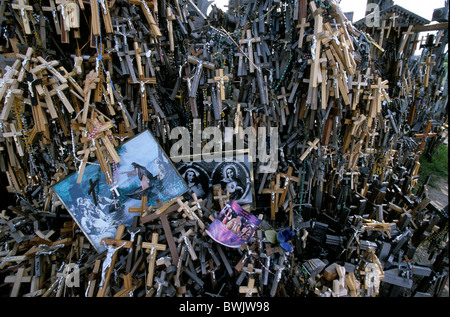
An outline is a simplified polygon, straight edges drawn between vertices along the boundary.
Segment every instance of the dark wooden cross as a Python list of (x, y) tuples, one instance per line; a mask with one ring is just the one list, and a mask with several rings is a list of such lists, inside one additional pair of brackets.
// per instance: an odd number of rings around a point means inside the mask
[(98, 182), (98, 180), (94, 182), (93, 183), (92, 179), (89, 179), (90, 187), (88, 191), (88, 194), (92, 195), (94, 202), (95, 206), (99, 205), (98, 204), (97, 197), (95, 192), (95, 188)]
[(143, 216), (141, 219), (141, 223), (144, 224), (159, 219), (161, 222), (166, 238), (167, 243), (171, 254), (173, 263), (176, 264), (178, 263), (178, 255), (177, 248), (168, 219), (168, 215), (173, 212), (176, 212), (179, 207), (175, 200), (171, 200), (163, 205), (161, 202), (157, 202), (157, 210), (153, 213), (149, 215)]
[(271, 196), (271, 220), (275, 220), (276, 216), (276, 213), (278, 210), (279, 195), (283, 193), (283, 189), (279, 188), (279, 177), (277, 177), (277, 184), (273, 179), (270, 183), (270, 187), (268, 188), (264, 188), (262, 192), (264, 194), (270, 194)]
[(425, 128), (424, 132), (420, 134), (415, 134), (414, 137), (416, 138), (420, 138), (421, 140), (419, 145), (417, 149), (417, 152), (421, 152), (424, 148), (428, 137), (434, 137), (438, 135), (437, 133), (430, 133), (431, 128), (433, 120), (428, 120)]
[(284, 178), (285, 180), (283, 188), (282, 187), (283, 192), (280, 197), (278, 206), (280, 207), (284, 204), (287, 194), (289, 185), (291, 181), (293, 181), (299, 183), (300, 181), (298, 177), (292, 176), (293, 168), (292, 166), (289, 166), (287, 173), (280, 173), (280, 176)]

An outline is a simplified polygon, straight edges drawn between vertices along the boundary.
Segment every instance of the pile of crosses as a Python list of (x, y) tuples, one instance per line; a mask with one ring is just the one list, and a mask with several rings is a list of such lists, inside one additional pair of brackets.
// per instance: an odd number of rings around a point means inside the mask
[[(428, 180), (419, 187), (420, 158), (425, 152), (433, 153), (442, 140), (447, 118), (447, 76), (444, 66), (444, 48), (448, 40), (447, 23), (433, 24), (396, 5), (379, 11), (379, 22), (351, 23), (335, 1), (230, 0), (227, 13), (205, 0), (84, 0), (1, 1), (0, 77), (0, 164), (6, 196), (0, 220), (0, 295), (5, 296), (100, 296), (123, 297), (165, 296), (423, 296), (440, 295), (448, 277), (448, 210), (435, 207), (428, 196)], [(150, 207), (145, 200), (128, 212), (138, 212), (131, 227), (120, 226), (114, 238), (102, 240), (107, 250), (97, 253), (52, 190), (52, 186), (75, 172), (81, 180), (86, 165), (96, 161), (110, 182), (112, 163), (120, 161), (115, 148), (148, 128), (168, 154), (171, 147), (170, 129), (182, 125), (192, 129), (193, 119), (201, 119), (201, 127), (233, 127), (237, 138), (244, 131), (256, 134), (276, 127), (278, 138), (267, 138), (267, 148), (278, 153), (275, 171), (268, 172), (264, 163), (254, 162), (254, 203), (250, 212), (263, 220), (253, 238), (238, 249), (227, 248), (209, 237), (204, 231), (228, 201), (229, 194), (211, 190), (205, 200), (192, 195)], [(290, 249), (269, 238), (272, 231), (288, 232)], [(416, 249), (427, 246), (432, 265), (414, 260)], [(433, 30), (438, 34), (419, 39), (420, 32)], [(414, 55), (420, 42), (421, 56)]]

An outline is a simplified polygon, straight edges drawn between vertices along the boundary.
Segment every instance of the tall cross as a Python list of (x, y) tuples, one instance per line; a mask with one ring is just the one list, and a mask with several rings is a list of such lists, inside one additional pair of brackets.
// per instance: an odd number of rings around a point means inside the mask
[(190, 228), (187, 232), (183, 229), (181, 229), (181, 234), (179, 238), (178, 239), (178, 243), (184, 242), (193, 261), (197, 260), (197, 258), (198, 258), (192, 245), (189, 239), (189, 236), (194, 234), (194, 232)]
[(10, 294), (10, 297), (18, 297), (21, 285), (23, 282), (29, 283), (31, 282), (32, 276), (26, 276), (25, 273), (25, 268), (21, 267), (19, 267), (15, 276), (8, 276), (5, 278), (4, 283), (13, 283), (13, 287)]
[(147, 281), (146, 285), (150, 288), (153, 284), (154, 270), (156, 259), (156, 255), (157, 251), (162, 251), (166, 250), (166, 245), (160, 244), (158, 244), (158, 237), (159, 237), (158, 233), (152, 233), (152, 241), (150, 242), (143, 242), (142, 244), (142, 248), (151, 250), (149, 251), (150, 253), (148, 263), (148, 270)]
[(399, 54), (402, 54), (403, 51), (409, 37), (409, 35), (415, 34), (415, 32), (412, 32), (413, 24), (410, 24), (406, 32), (403, 32), (404, 36), (404, 37), (400, 45), (399, 51)]

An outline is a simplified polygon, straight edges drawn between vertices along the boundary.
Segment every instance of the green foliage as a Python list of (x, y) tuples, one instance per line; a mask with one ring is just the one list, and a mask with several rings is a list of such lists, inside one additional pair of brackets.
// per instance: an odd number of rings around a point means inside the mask
[(419, 181), (419, 187), (425, 181), (427, 176), (431, 176), (429, 186), (436, 187), (436, 183), (434, 181), (440, 178), (448, 178), (448, 145), (441, 145), (431, 159), (431, 160), (427, 159), (425, 155), (422, 156), (420, 160)]

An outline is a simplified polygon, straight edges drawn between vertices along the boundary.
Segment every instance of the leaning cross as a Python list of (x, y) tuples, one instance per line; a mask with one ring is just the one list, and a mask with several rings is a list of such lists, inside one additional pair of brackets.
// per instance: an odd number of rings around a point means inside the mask
[(253, 43), (256, 43), (261, 41), (261, 38), (259, 37), (252, 38), (251, 30), (249, 28), (246, 33), (247, 38), (240, 40), (239, 44), (247, 44), (248, 48), (248, 52), (247, 56), (249, 59), (249, 69), (251, 73), (253, 73), (255, 69), (255, 66), (253, 58)]
[(150, 253), (149, 258), (147, 281), (146, 285), (150, 288), (153, 284), (154, 271), (156, 259), (156, 252), (158, 251), (162, 251), (166, 250), (166, 245), (160, 244), (158, 244), (158, 237), (159, 237), (158, 233), (152, 233), (152, 241), (150, 242), (143, 242), (142, 244), (142, 248), (149, 249), (150, 249)]
[(289, 166), (287, 173), (280, 173), (280, 176), (284, 178), (285, 178), (285, 180), (283, 188), (283, 192), (280, 199), (279, 198), (279, 202), (278, 206), (280, 207), (283, 205), (286, 198), (290, 181), (293, 181), (299, 183), (299, 181), (300, 181), (298, 177), (292, 176), (293, 169), (292, 166)]

